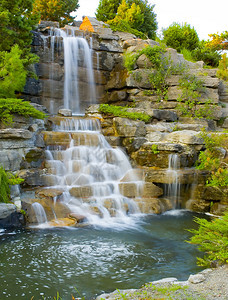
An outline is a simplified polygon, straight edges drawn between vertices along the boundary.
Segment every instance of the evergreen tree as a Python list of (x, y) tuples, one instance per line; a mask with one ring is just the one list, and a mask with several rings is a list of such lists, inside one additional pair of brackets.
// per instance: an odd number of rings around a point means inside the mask
[[(147, 0), (126, 0), (126, 4), (130, 10), (133, 4), (137, 7), (139, 7), (141, 12), (139, 13), (141, 14), (140, 19), (144, 21), (139, 23), (135, 22), (135, 17), (133, 22), (129, 19), (126, 24), (126, 18), (123, 25), (119, 24), (123, 27), (121, 28), (126, 28), (125, 30), (130, 27), (137, 30), (138, 32), (142, 32), (150, 38), (155, 40), (157, 27), (156, 15), (153, 11), (155, 5), (150, 5)], [(118, 13), (118, 9), (120, 5), (123, 5), (123, 1), (119, 0), (100, 0), (96, 13), (96, 18), (101, 21), (107, 22), (111, 20), (115, 19)], [(116, 23), (116, 20), (113, 22)]]
[(23, 51), (23, 56), (29, 55), (30, 51), (30, 47), (32, 40), (32, 35), (31, 31), (38, 22), (38, 18), (32, 13), (33, 3), (34, 0), (0, 0), (0, 51), (10, 51), (12, 46), (18, 44), (19, 48)]
[(100, 0), (99, 3), (97, 10), (95, 14), (97, 19), (100, 21), (106, 22), (115, 18), (118, 8), (121, 3), (121, 0)]
[(60, 23), (60, 27), (73, 21), (74, 17), (70, 16), (71, 12), (73, 12), (77, 10), (79, 6), (78, 1), (79, 0), (35, 0), (33, 12), (40, 15), (41, 20), (57, 21)]
[(148, 3), (148, 0), (127, 0), (127, 4), (128, 2), (131, 6), (134, 3), (140, 7), (141, 11), (141, 13), (143, 16), (144, 22), (143, 20), (142, 24), (136, 29), (144, 33), (151, 39), (155, 39), (156, 35), (156, 31), (158, 27), (156, 19), (156, 15), (153, 10), (155, 5), (152, 5)]
[(23, 63), (23, 59), (21, 59), (22, 51), (23, 50), (20, 50), (18, 45), (16, 45), (10, 50), (12, 51), (8, 52), (4, 51), (0, 52), (0, 98), (10, 98), (15, 96), (15, 91), (19, 92), (22, 91), (26, 82), (27, 71), (26, 70)]

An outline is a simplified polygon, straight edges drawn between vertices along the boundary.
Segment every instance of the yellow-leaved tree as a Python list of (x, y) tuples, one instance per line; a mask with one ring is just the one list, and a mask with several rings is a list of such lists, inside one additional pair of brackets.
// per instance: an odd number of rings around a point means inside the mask
[(77, 10), (79, 6), (78, 1), (79, 0), (35, 0), (33, 7), (33, 10), (34, 14), (39, 14), (41, 20), (52, 21), (59, 21), (61, 27), (73, 21), (74, 18), (70, 15), (73, 12)]

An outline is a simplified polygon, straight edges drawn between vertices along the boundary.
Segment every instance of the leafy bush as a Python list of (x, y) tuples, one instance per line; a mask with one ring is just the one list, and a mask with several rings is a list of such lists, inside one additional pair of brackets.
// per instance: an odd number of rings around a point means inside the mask
[(222, 79), (226, 81), (228, 81), (228, 58), (225, 52), (222, 56), (222, 58), (219, 63), (217, 74), (218, 78)]
[(209, 34), (209, 35), (212, 39), (212, 40), (207, 42), (207, 47), (212, 49), (216, 51), (216, 50), (218, 51), (223, 50), (227, 50), (228, 48), (228, 31), (225, 31), (220, 34), (216, 33), (217, 34)]
[(208, 47), (206, 42), (204, 41), (200, 41), (199, 45), (192, 51), (192, 56), (193, 60), (198, 61), (204, 61), (204, 62), (207, 66), (216, 67), (217, 67), (221, 58), (221, 55), (215, 50)]
[(207, 254), (202, 258), (197, 258), (198, 265), (203, 266), (209, 267), (213, 261), (217, 261), (221, 264), (228, 263), (228, 211), (220, 218), (218, 218), (211, 221), (208, 221), (204, 219), (199, 218), (195, 218), (195, 222), (199, 224), (199, 228), (191, 230), (189, 231), (195, 235), (190, 239), (189, 243), (199, 245), (199, 250), (204, 252)]
[(32, 106), (28, 101), (24, 101), (21, 99), (0, 99), (0, 121), (4, 123), (5, 124), (11, 124), (13, 121), (13, 114), (17, 114), (21, 115), (25, 117), (31, 117), (39, 119), (43, 119), (45, 118), (45, 114), (44, 113), (39, 111)]
[(228, 149), (228, 137), (226, 133), (220, 133), (218, 134), (214, 133), (209, 134), (203, 131), (201, 135), (204, 140), (206, 150), (200, 152), (199, 157), (196, 168), (202, 170), (206, 170), (210, 171), (210, 175), (207, 181), (207, 186), (211, 186), (220, 187), (228, 186), (228, 166), (225, 159), (224, 160), (221, 152), (221, 148)]
[(179, 52), (183, 49), (193, 50), (197, 47), (199, 43), (199, 39), (197, 33), (194, 28), (190, 28), (192, 27), (188, 24), (186, 22), (185, 24), (181, 25), (177, 23), (174, 23), (167, 28), (163, 30), (164, 41), (168, 47), (171, 47), (175, 49)]
[(24, 180), (16, 175), (14, 175), (10, 172), (6, 172), (2, 166), (0, 166), (0, 202), (8, 203), (10, 200), (10, 185), (13, 185), (22, 183)]
[[(177, 108), (183, 116), (197, 118), (202, 118), (211, 119), (213, 116), (213, 110), (211, 106), (211, 102), (210, 100), (203, 102), (200, 100), (205, 89), (203, 86), (203, 83), (196, 75), (185, 72), (180, 78), (179, 82), (180, 84), (180, 89), (182, 90), (182, 94), (178, 97), (177, 101), (179, 102)], [(198, 106), (202, 103), (201, 107)]]
[(27, 71), (24, 67), (23, 59), (21, 58), (22, 52), (23, 51), (19, 49), (18, 45), (15, 45), (11, 50), (10, 52), (0, 52), (0, 98), (10, 98), (15, 96), (15, 91), (19, 92), (23, 91), (24, 86), (26, 82)]
[(100, 104), (99, 109), (100, 112), (113, 115), (113, 116), (127, 118), (135, 120), (141, 120), (145, 122), (149, 122), (151, 118), (150, 116), (144, 113), (132, 112), (128, 112), (127, 109), (129, 108), (125, 107), (117, 106), (105, 104)]

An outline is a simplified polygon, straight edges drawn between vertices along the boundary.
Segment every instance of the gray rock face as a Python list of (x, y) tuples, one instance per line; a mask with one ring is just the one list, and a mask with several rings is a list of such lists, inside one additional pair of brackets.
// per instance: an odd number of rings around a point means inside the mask
[(16, 212), (16, 206), (13, 204), (0, 203), (0, 219), (4, 219), (11, 215), (12, 213)]
[(22, 214), (17, 213), (16, 206), (13, 204), (0, 203), (0, 228), (16, 228), (21, 227), (24, 222), (24, 218)]

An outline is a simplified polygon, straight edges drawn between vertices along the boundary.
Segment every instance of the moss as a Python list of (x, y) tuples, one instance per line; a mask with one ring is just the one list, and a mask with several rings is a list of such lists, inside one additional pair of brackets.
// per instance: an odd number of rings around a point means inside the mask
[(123, 117), (128, 118), (134, 120), (140, 120), (146, 122), (150, 122), (151, 118), (152, 117), (144, 113), (134, 112), (128, 112), (127, 109), (129, 108), (125, 107), (117, 106), (105, 104), (101, 104), (99, 108), (99, 111), (106, 114), (110, 114), (117, 117)]

